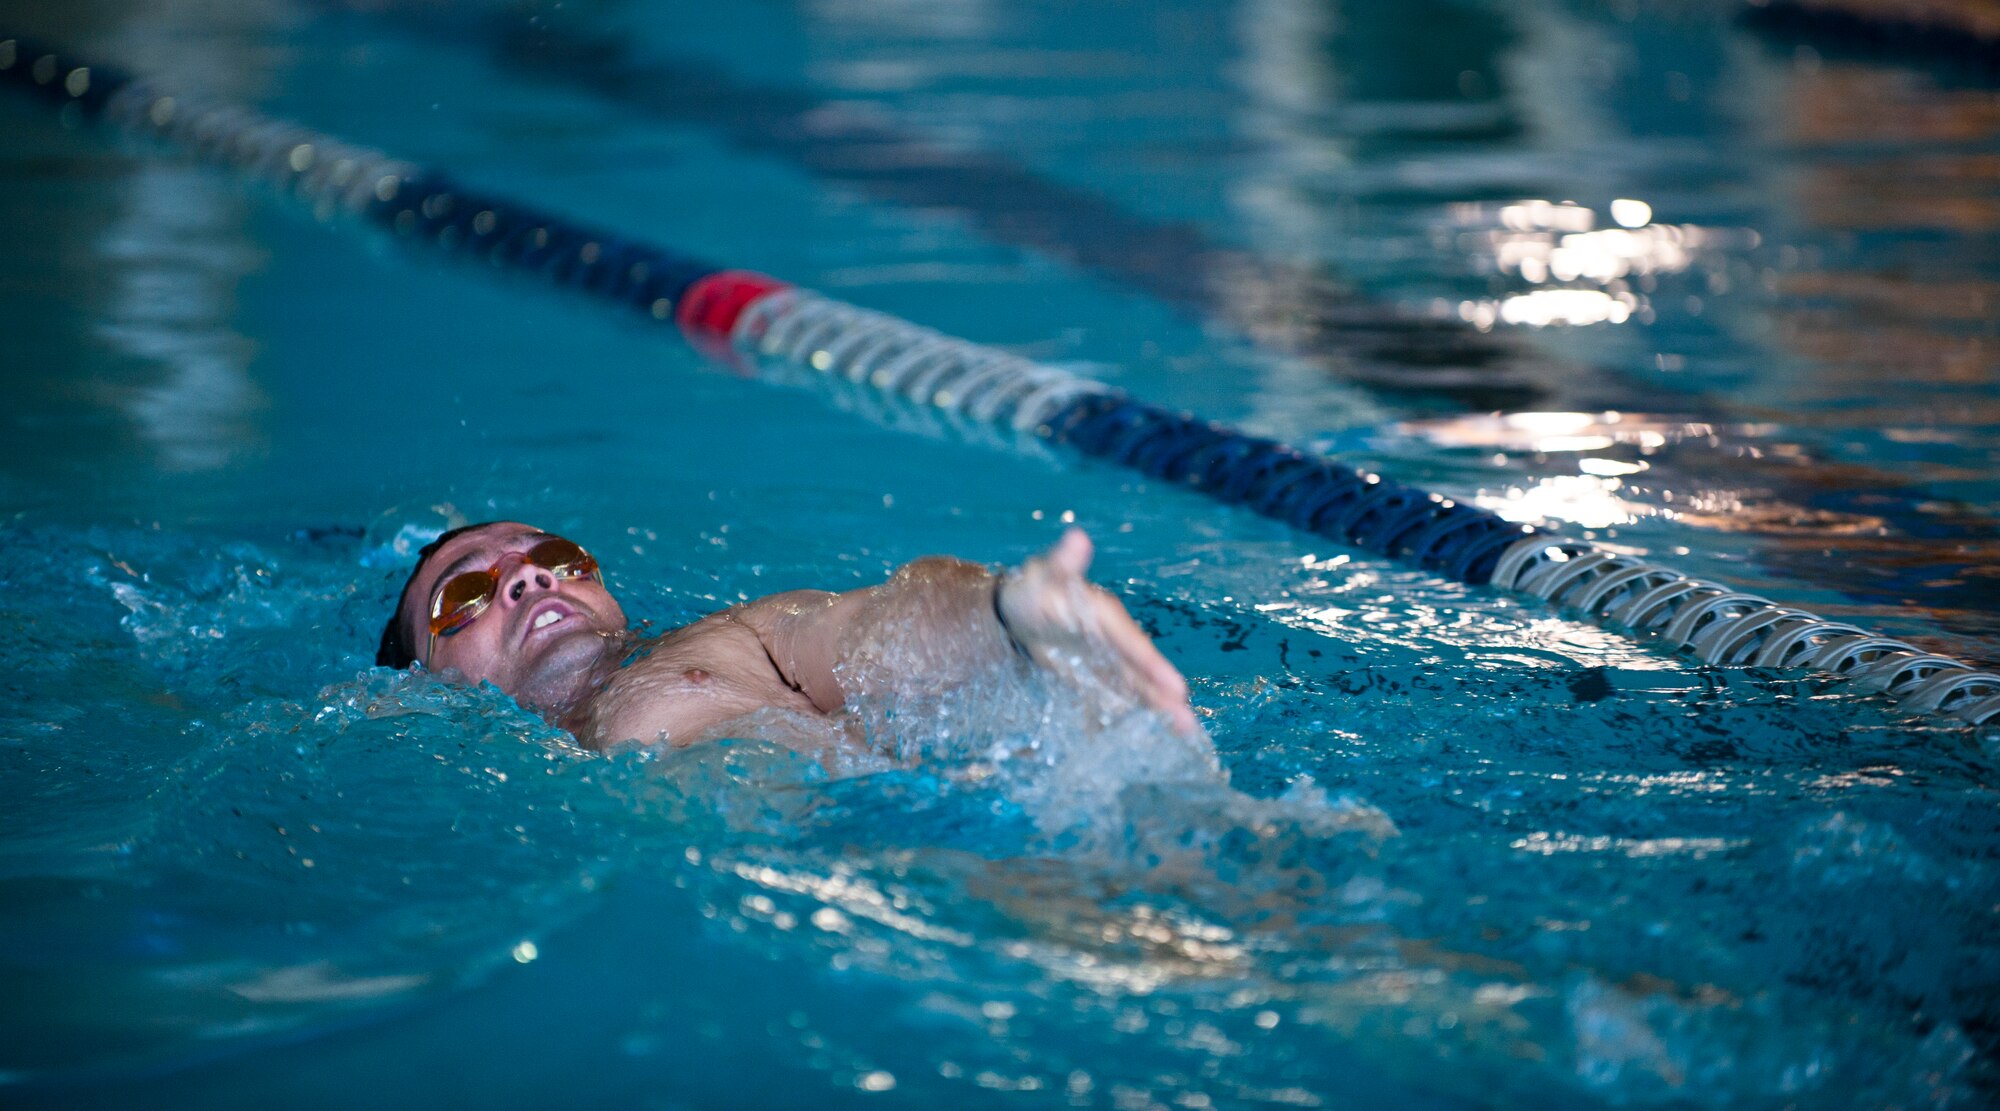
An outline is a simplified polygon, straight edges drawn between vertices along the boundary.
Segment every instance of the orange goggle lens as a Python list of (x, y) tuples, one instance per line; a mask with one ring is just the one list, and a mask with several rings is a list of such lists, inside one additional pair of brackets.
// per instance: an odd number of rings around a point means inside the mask
[[(451, 636), (479, 616), (493, 602), (500, 580), (504, 559), (483, 570), (462, 572), (446, 580), (437, 591), (431, 608), (429, 625), (432, 636)], [(556, 537), (540, 542), (523, 554), (525, 562), (546, 570), (559, 579), (570, 579), (596, 575), (598, 567), (593, 557), (573, 542)]]

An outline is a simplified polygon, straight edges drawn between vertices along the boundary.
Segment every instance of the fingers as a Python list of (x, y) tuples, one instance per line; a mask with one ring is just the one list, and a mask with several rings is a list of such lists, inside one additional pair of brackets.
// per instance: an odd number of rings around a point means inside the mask
[(1134, 690), (1147, 705), (1164, 716), (1181, 732), (1192, 732), (1196, 727), (1196, 719), (1189, 703), (1187, 682), (1120, 603), (1106, 593), (1098, 596), (1098, 625), (1100, 634), (1111, 649)]

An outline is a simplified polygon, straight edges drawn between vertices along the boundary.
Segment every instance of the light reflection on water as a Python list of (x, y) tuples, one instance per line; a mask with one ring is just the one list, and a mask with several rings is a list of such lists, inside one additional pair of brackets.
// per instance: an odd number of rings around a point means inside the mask
[[(1812, 456), (1809, 430), (1771, 422), (1720, 424), (1635, 413), (1517, 413), (1406, 421), (1371, 440), (1371, 449), (1397, 459), (1449, 450), (1503, 473), (1455, 475), (1447, 481), (1471, 487), (1468, 498), (1515, 521), (1562, 523), (1607, 539), (1614, 548), (1679, 566), (1737, 551), (1723, 536), (1754, 539), (1758, 546), (1747, 554), (1780, 572), (1749, 587), (1775, 597), (1802, 594), (1785, 576), (1836, 583), (1850, 595), (1819, 604), (1853, 616), (1893, 621), (1914, 602), (1907, 590), (1868, 607), (1883, 575), (1892, 573), (1935, 595), (1923, 601), (1927, 614), (1952, 629), (1989, 636), (1995, 627), (1987, 591), (1967, 595), (1942, 587), (1984, 582), (1997, 549), (1982, 509), (1945, 499), (1915, 496), (1865, 467), (1829, 463)], [(1957, 447), (1964, 438), (1951, 430), (1881, 429), (1883, 442)], [(1978, 480), (1956, 468), (1932, 467), (1934, 480), (1954, 483)], [(1981, 657), (1992, 653), (1980, 640), (1957, 647), (1941, 640), (1940, 648)], [(1720, 572), (1742, 582), (1754, 572), (1739, 563)], [(1955, 538), (1941, 559), (1935, 537)]]
[(115, 399), (158, 453), (159, 466), (167, 470), (212, 471), (255, 449), (261, 437), (256, 417), (269, 404), (248, 372), (257, 345), (226, 326), (233, 313), (232, 286), (259, 263), (252, 245), (234, 235), (242, 220), (241, 201), (226, 194), (209, 176), (177, 168), (139, 167), (130, 183), (128, 212), (99, 249), (114, 267), (119, 290), (111, 299), (98, 334), (121, 351), (159, 367), (159, 380), (122, 391)]
[(1527, 200), (1495, 206), (1464, 204), (1451, 207), (1450, 220), (1464, 230), (1455, 237), (1456, 250), (1477, 271), (1483, 267), (1540, 288), (1498, 298), (1459, 301), (1456, 316), (1485, 332), (1500, 324), (1527, 326), (1623, 324), (1636, 319), (1650, 323), (1655, 314), (1645, 294), (1657, 288), (1657, 276), (1681, 273), (1700, 262), (1707, 268), (1709, 289), (1726, 288), (1728, 258), (1759, 247), (1762, 238), (1753, 230), (1652, 222), (1653, 206), (1640, 199), (1621, 198), (1610, 201), (1606, 211), (1612, 226), (1601, 226), (1596, 211), (1569, 201)]

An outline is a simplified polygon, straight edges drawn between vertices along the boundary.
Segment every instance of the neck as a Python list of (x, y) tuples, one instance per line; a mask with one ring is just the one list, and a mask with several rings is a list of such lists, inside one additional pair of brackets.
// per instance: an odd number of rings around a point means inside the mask
[(601, 634), (587, 655), (567, 660), (530, 680), (516, 695), (517, 700), (560, 728), (576, 733), (578, 722), (588, 717), (591, 705), (628, 656), (636, 638), (623, 630)]

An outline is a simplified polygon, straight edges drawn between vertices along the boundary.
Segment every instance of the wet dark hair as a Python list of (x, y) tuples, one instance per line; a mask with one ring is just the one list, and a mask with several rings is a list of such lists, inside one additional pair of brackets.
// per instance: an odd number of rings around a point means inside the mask
[(481, 522), (447, 530), (420, 550), (418, 561), (398, 593), (396, 606), (383, 629), (376, 659), (377, 665), (399, 669), (407, 668), (416, 661), (416, 647), (407, 636), (404, 623), (404, 611), (410, 585), (414, 583), (431, 557), (449, 541), (460, 535), (498, 522)]

